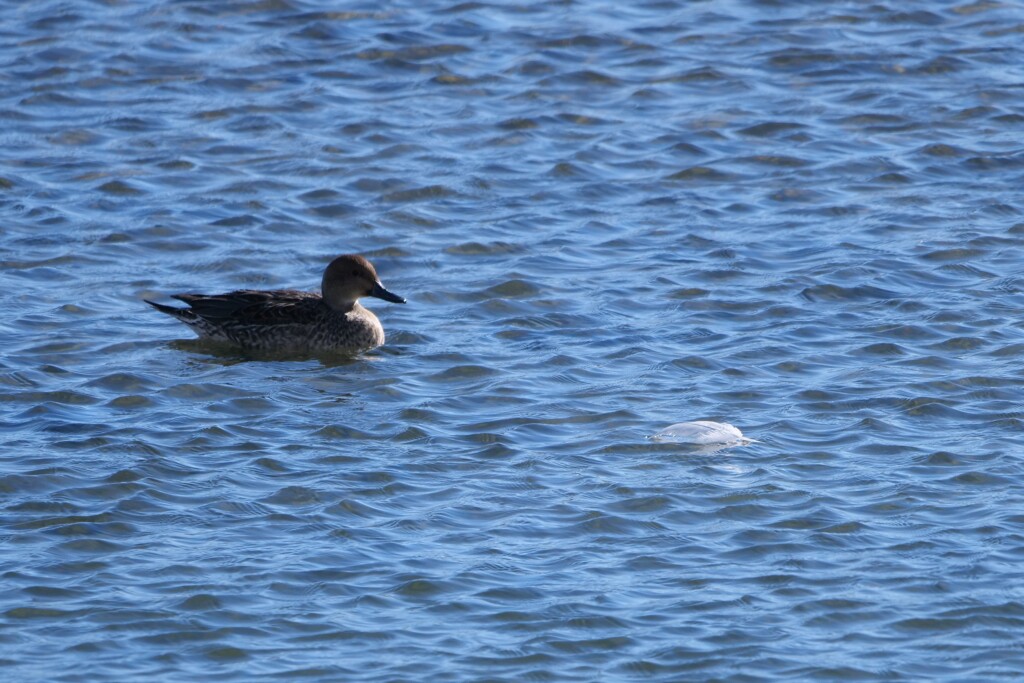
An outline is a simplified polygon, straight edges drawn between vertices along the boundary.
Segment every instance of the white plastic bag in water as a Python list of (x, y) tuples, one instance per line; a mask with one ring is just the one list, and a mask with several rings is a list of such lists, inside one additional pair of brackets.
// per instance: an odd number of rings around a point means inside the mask
[(688, 444), (701, 446), (734, 444), (738, 445), (750, 443), (755, 441), (744, 436), (740, 430), (731, 424), (708, 421), (695, 421), (674, 424), (652, 435), (652, 440), (669, 443)]

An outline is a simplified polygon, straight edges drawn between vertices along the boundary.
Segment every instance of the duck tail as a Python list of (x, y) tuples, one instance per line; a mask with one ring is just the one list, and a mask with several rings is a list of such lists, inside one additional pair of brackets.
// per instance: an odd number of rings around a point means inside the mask
[(144, 299), (145, 303), (149, 304), (159, 311), (172, 316), (180, 320), (186, 321), (195, 317), (195, 314), (189, 309), (165, 305)]

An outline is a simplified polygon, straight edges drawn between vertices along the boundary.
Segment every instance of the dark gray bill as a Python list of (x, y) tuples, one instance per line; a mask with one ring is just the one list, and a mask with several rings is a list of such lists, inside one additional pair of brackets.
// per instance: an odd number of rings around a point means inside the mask
[(403, 304), (406, 303), (406, 299), (391, 292), (384, 288), (378, 281), (373, 287), (369, 293), (370, 296), (380, 298), (390, 302)]

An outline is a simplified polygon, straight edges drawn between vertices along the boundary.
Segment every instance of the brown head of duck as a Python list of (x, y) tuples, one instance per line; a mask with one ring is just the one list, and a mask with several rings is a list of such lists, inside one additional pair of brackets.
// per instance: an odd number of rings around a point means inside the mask
[(381, 282), (372, 264), (365, 258), (359, 255), (350, 254), (337, 257), (328, 265), (324, 272), (321, 289), (324, 302), (335, 312), (344, 313), (351, 310), (359, 298), (369, 296), (395, 303), (406, 303), (406, 299), (387, 290)]

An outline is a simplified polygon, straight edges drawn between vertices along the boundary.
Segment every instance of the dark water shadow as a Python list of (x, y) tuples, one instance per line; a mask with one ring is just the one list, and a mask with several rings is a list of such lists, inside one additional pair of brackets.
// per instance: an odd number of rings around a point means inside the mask
[(353, 354), (333, 352), (310, 352), (262, 351), (243, 349), (230, 343), (201, 339), (184, 339), (167, 342), (167, 346), (171, 349), (197, 355), (205, 356), (207, 361), (227, 366), (248, 362), (317, 362), (324, 367), (337, 367), (362, 363), (368, 361), (380, 360), (384, 357), (398, 355), (397, 350), (379, 348), (368, 352)]

